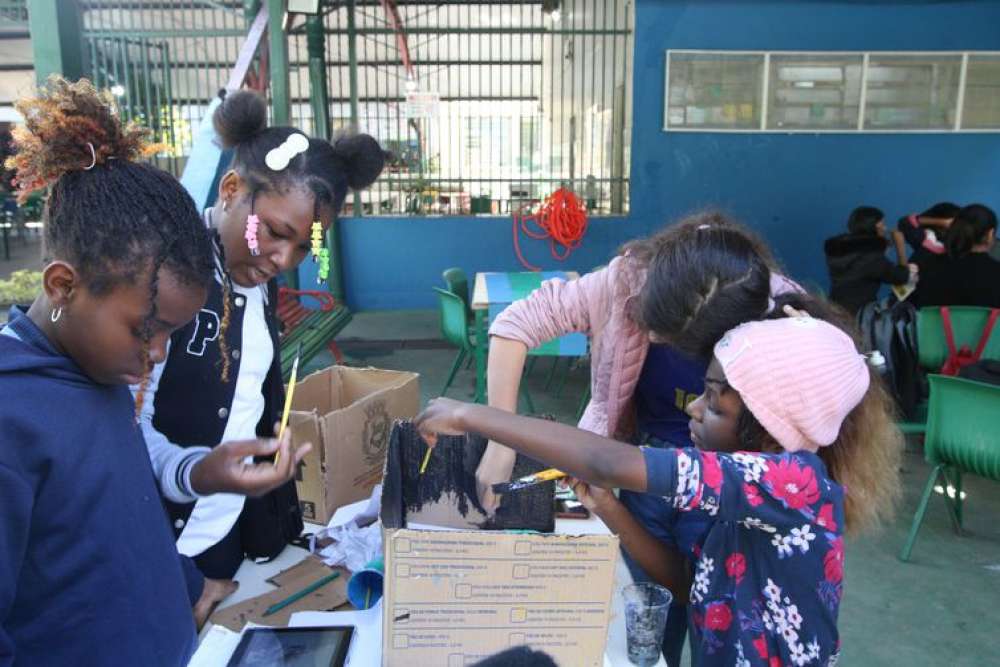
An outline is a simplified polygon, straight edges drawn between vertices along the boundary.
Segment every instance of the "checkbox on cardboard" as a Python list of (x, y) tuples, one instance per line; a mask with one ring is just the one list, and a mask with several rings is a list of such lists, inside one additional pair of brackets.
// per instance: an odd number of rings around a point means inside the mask
[(513, 579), (528, 579), (530, 576), (530, 566), (527, 564), (515, 564), (513, 568)]
[(509, 638), (509, 647), (511, 648), (524, 645), (526, 644), (526, 638), (524, 633), (510, 633)]
[(400, 633), (396, 633), (393, 638), (393, 649), (404, 649), (408, 648), (409, 644), (408, 639), (408, 635)]
[(403, 537), (399, 537), (394, 540), (394, 545), (396, 553), (401, 554), (406, 554), (410, 553), (411, 549), (411, 543), (409, 538)]
[(471, 598), (471, 585), (466, 583), (460, 583), (455, 586), (455, 595), (456, 599), (466, 599)]
[(520, 541), (515, 543), (515, 555), (530, 555), (532, 552), (532, 546), (531, 542), (525, 541)]
[(512, 608), (510, 612), (510, 623), (521, 623), (526, 622), (527, 618), (527, 610), (524, 608)]
[(406, 563), (398, 563), (396, 567), (396, 576), (399, 578), (408, 578), (410, 575), (410, 564)]
[(397, 624), (404, 624), (409, 622), (410, 618), (410, 611), (408, 608), (404, 608), (396, 607), (393, 614), (393, 621)]

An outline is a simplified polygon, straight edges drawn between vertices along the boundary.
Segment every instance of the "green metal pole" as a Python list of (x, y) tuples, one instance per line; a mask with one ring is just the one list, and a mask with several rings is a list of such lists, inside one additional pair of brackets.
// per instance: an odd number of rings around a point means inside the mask
[(39, 84), (43, 84), (51, 74), (58, 74), (70, 80), (76, 80), (84, 76), (84, 66), (81, 10), (78, 0), (28, 0), (29, 26), (30, 34), (34, 37), (32, 41), (36, 79)]
[[(347, 11), (349, 67), (349, 80), (351, 125), (353, 130), (359, 129), (358, 88), (357, 31), (355, 17), (355, 0), (347, 0)], [(354, 216), (363, 216), (361, 194), (355, 191), (353, 201)]]
[(306, 31), (311, 104), (313, 113), (314, 135), (321, 138), (331, 139), (329, 110), (329, 100), (326, 69), (324, 24), (322, 16), (309, 16), (306, 22)]
[(283, 24), (286, 11), (285, 0), (267, 0), (270, 77), (273, 124), (279, 126), (288, 126), (290, 121), (290, 88), (289, 79), (287, 42)]
[[(324, 18), (320, 16), (309, 16), (306, 22), (306, 30), (310, 91), (315, 136), (325, 139), (331, 139), (331, 132), (329, 112), (329, 100), (326, 70)], [(344, 281), (341, 251), (339, 222), (335, 213), (327, 231), (325, 241), (331, 257), (331, 271), (328, 284), (329, 290), (337, 300), (343, 302), (344, 298)]]

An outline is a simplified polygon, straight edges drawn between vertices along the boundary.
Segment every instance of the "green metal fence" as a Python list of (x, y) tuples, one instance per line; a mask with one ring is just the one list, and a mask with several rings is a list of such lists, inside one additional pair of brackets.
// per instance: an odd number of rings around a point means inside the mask
[[(384, 177), (362, 198), (366, 214), (505, 214), (524, 205), (533, 205), (563, 184), (587, 201), (593, 215), (623, 213), (628, 207), (628, 152), (630, 143), (632, 19), (631, 3), (618, 0), (451, 2), (399, 2), (395, 18), (381, 1), (355, 1), (327, 7), (324, 18), (330, 117), (334, 129), (354, 126), (377, 137), (397, 156)], [(289, 51), (293, 121), (309, 128), (312, 118), (306, 26), (295, 22), (290, 31)], [(407, 50), (412, 67), (405, 66)]]
[(247, 12), (243, 2), (199, 0), (179, 1), (137, 0), (89, 0), (82, 2), (84, 59), (88, 74), (98, 86), (109, 88), (116, 97), (123, 117), (140, 122), (153, 130), (156, 141), (167, 146), (155, 159), (161, 166), (179, 175), (190, 152), (194, 132), (211, 100), (225, 84), (248, 28)]
[[(319, 17), (287, 16), (291, 122), (312, 135), (353, 127), (374, 135), (396, 156), (382, 180), (350, 205), (357, 213), (391, 215), (503, 213), (536, 203), (561, 185), (574, 189), (595, 215), (623, 213), (628, 210), (632, 27), (631, 3), (623, 0), (457, 1), (327, 0)], [(224, 84), (248, 26), (248, 1), (82, 0), (84, 55), (90, 77), (115, 92), (124, 115), (149, 125), (170, 149), (159, 156), (161, 165), (179, 174), (190, 149), (192, 134), (210, 100)]]

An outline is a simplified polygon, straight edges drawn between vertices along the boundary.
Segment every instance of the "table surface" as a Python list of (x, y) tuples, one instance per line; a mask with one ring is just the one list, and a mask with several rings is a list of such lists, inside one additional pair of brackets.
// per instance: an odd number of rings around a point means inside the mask
[(486, 310), (491, 303), (509, 303), (509, 300), (491, 301), (487, 286), (487, 276), (492, 275), (521, 276), (537, 276), (541, 279), (553, 277), (561, 277), (567, 280), (579, 279), (579, 274), (574, 271), (546, 271), (544, 272), (477, 272), (475, 278), (472, 300), (470, 307), (475, 310)]
[[(273, 561), (258, 565), (246, 559), (234, 577), (240, 584), (239, 589), (219, 607), (223, 608), (267, 592), (274, 588), (267, 579), (296, 564), (309, 554), (305, 549), (289, 546)], [(605, 664), (615, 667), (628, 665), (621, 589), (633, 582), (624, 561), (619, 557), (616, 568), (616, 575), (612, 600), (612, 611), (605, 656)], [(608, 529), (599, 519), (593, 517), (587, 520), (569, 519), (557, 519), (555, 532), (565, 534), (608, 534)], [(306, 523), (306, 532), (311, 533), (320, 530), (323, 526)], [(666, 667), (662, 655), (656, 667)]]

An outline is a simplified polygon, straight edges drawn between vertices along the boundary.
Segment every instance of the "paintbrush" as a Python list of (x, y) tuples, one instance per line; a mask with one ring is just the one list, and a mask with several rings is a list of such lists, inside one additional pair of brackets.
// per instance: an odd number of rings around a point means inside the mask
[(430, 446), (428, 446), (419, 469), (419, 474), (423, 475), (425, 471), (429, 461), (431, 455), (434, 448)]
[(551, 468), (537, 473), (519, 478), (510, 482), (493, 484), (491, 488), (495, 494), (500, 494), (507, 493), (542, 483), (559, 479), (566, 477), (566, 473), (555, 468)]
[[(287, 425), (297, 379), (297, 372), (301, 355), (302, 348), (302, 344), (299, 343), (292, 368), (285, 402), (278, 432), (278, 439), (279, 443)], [(280, 448), (276, 453), (274, 459), (274, 466), (278, 464), (280, 457)]]

